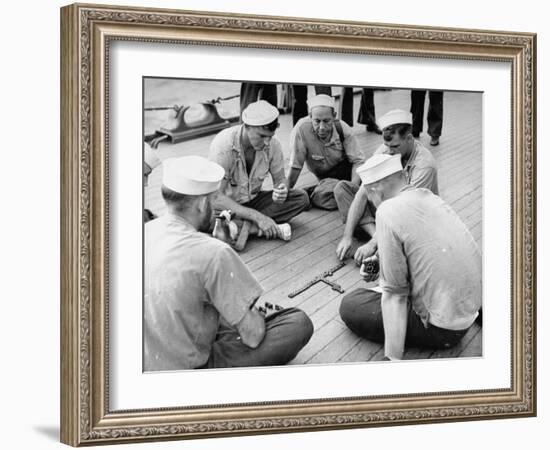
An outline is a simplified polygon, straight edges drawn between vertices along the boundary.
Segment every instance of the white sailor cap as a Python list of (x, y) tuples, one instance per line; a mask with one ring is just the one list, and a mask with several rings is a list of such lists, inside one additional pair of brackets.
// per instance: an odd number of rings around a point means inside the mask
[(386, 177), (403, 170), (401, 162), (401, 155), (375, 154), (356, 170), (364, 185), (367, 185), (378, 181)]
[(381, 130), (395, 124), (407, 124), (412, 125), (412, 114), (403, 110), (397, 109), (390, 111), (378, 119), (378, 125)]
[(277, 108), (264, 100), (259, 100), (248, 105), (242, 113), (242, 121), (246, 124), (252, 126), (263, 126), (271, 123), (278, 118), (279, 112)]
[(324, 94), (319, 94), (310, 99), (307, 103), (308, 103), (309, 111), (311, 111), (314, 107), (323, 106), (331, 107), (334, 111), (335, 107), (335, 102), (334, 98), (328, 95)]
[(149, 144), (145, 143), (144, 144), (144, 163), (149, 167), (151, 171), (156, 167), (161, 164), (160, 160), (157, 156), (155, 151), (151, 148)]
[(177, 158), (170, 158), (163, 161), (163, 185), (169, 189), (176, 192), (187, 195), (205, 195), (218, 190), (225, 173), (224, 169), (218, 164), (200, 156), (187, 156)]

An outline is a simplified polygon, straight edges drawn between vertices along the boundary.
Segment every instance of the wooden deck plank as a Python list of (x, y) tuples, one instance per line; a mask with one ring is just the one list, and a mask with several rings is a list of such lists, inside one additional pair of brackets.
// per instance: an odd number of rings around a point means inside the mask
[(331, 212), (318, 209), (312, 209), (304, 212), (291, 220), (292, 232), (292, 240), (288, 243), (277, 239), (273, 240), (268, 240), (252, 236), (250, 237), (245, 250), (240, 254), (242, 259), (248, 264), (251, 264), (254, 260), (281, 248), (285, 248), (296, 240), (312, 232), (313, 229), (328, 221), (336, 220), (337, 216), (332, 213), (334, 217), (329, 217)]
[(383, 344), (373, 342), (365, 339), (360, 339), (359, 342), (351, 346), (347, 352), (336, 361), (341, 362), (366, 362), (371, 360), (374, 356), (382, 351)]
[(462, 351), (459, 356), (462, 357), (479, 357), (483, 356), (483, 350), (482, 346), (483, 342), (483, 335), (481, 326), (479, 330), (464, 349)]
[[(302, 258), (298, 261), (294, 261), (277, 272), (273, 272), (266, 277), (262, 279), (262, 284), (266, 290), (276, 289), (280, 287), (281, 283), (291, 282), (285, 286), (285, 291), (291, 285), (297, 288), (304, 283), (300, 280), (304, 278), (307, 280), (326, 270), (336, 265), (338, 262), (334, 249), (336, 243), (339, 239), (338, 230), (329, 233), (330, 239), (325, 241), (325, 245), (321, 246)], [(313, 265), (309, 262), (315, 262)], [(299, 276), (301, 273), (303, 277)]]
[(354, 334), (350, 330), (346, 328), (343, 333), (334, 339), (333, 339), (322, 349), (316, 354), (311, 357), (306, 363), (311, 364), (316, 364), (331, 363), (339, 360), (347, 353), (349, 346), (354, 346), (364, 339), (362, 339)]
[(313, 357), (328, 345), (332, 341), (344, 333), (350, 331), (344, 325), (334, 320), (332, 320), (319, 329), (315, 329), (314, 334), (308, 345), (303, 348), (302, 350), (292, 362), (292, 364), (305, 364)]
[(326, 240), (334, 238), (335, 232), (337, 238), (341, 231), (342, 223), (338, 215), (332, 215), (332, 217), (317, 221), (310, 225), (313, 227), (311, 231), (291, 240), (291, 241), (275, 248), (251, 261), (249, 267), (256, 271), (258, 278), (265, 269), (271, 272), (281, 269), (287, 265), (292, 261), (301, 259), (308, 254), (314, 249), (326, 244)]
[(338, 306), (342, 296), (361, 286), (363, 281), (356, 268), (350, 264), (333, 275), (329, 279), (339, 284), (346, 291), (343, 295), (333, 290), (324, 283), (318, 283), (303, 293), (293, 299), (294, 305), (305, 311), (308, 315), (312, 315), (329, 302), (333, 302), (338, 299)]
[[(283, 305), (287, 304), (302, 307), (304, 302), (313, 297), (313, 302), (322, 301), (327, 295), (331, 295), (334, 291), (327, 285), (323, 283), (318, 283), (309, 289), (304, 293), (296, 297), (290, 302), (288, 300), (288, 294), (302, 287), (308, 282), (328, 268), (334, 265), (333, 263), (320, 262), (316, 264), (301, 276), (292, 277), (266, 291), (262, 298), (269, 302), (282, 304)], [(358, 272), (353, 263), (348, 263), (348, 265), (337, 272), (330, 279), (342, 285), (344, 289), (348, 290), (348, 286), (340, 279), (341, 275), (349, 273), (353, 283), (353, 278), (360, 278)], [(347, 282), (347, 277), (343, 280)], [(321, 298), (321, 300), (316, 299)]]

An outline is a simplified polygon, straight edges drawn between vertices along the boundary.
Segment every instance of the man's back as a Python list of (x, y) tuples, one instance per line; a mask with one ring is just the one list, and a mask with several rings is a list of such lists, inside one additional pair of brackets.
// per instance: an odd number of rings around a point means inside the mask
[(232, 249), (224, 243), (196, 230), (181, 218), (171, 214), (147, 223), (145, 237), (144, 332), (144, 370), (173, 370), (199, 367), (207, 362), (212, 344), (215, 338), (221, 316), (232, 326), (236, 325), (248, 311), (251, 303), (262, 294), (262, 289), (253, 276)]
[(409, 295), (414, 309), (422, 319), (442, 328), (454, 330), (465, 329), (474, 321), (481, 304), (482, 287), (481, 280), (482, 273), (481, 254), (471, 234), (457, 215), (443, 200), (426, 189), (416, 189), (412, 187), (406, 187), (397, 196), (382, 203), (378, 209), (376, 216), (378, 242), (381, 266), (380, 285), (384, 291)]

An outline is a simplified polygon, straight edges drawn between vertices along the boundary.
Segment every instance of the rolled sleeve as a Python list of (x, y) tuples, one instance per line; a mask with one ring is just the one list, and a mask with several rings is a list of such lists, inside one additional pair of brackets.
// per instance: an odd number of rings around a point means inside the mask
[(410, 287), (408, 279), (408, 268), (407, 259), (403, 248), (403, 244), (397, 233), (390, 225), (391, 217), (382, 207), (378, 209), (376, 216), (376, 230), (380, 263), (380, 286), (383, 291), (389, 294), (394, 294), (404, 296), (410, 294)]
[(291, 168), (302, 169), (307, 155), (307, 150), (303, 141), (301, 134), (299, 130), (300, 123), (298, 123), (293, 129), (290, 136), (290, 160), (289, 164)]
[(358, 145), (357, 138), (353, 134), (351, 128), (346, 124), (342, 122), (342, 125), (344, 133), (344, 140), (343, 145), (346, 156), (348, 160), (352, 164), (357, 167), (365, 162), (365, 158)]
[(416, 166), (413, 171), (410, 182), (410, 184), (418, 188), (425, 188), (430, 190), (437, 195), (438, 193), (437, 171), (434, 167), (428, 166), (422, 167)]
[(235, 252), (228, 246), (224, 244), (215, 250), (215, 255), (210, 258), (204, 274), (205, 280), (205, 286), (211, 302), (225, 320), (232, 326), (236, 326), (242, 319), (248, 311), (255, 300), (262, 295), (263, 289), (250, 271)]

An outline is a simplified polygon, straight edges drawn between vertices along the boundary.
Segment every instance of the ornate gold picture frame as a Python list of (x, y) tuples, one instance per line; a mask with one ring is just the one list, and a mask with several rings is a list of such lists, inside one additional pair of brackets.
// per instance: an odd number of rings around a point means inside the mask
[[(189, 439), (222, 436), (322, 430), (344, 428), (532, 416), (536, 414), (536, 97), (536, 34), (437, 28), (260, 16), (75, 4), (61, 9), (61, 413), (61, 441), (74, 446), (170, 439)], [(511, 118), (511, 148), (500, 150), (511, 157), (510, 192), (510, 227), (511, 265), (509, 386), (484, 389), (379, 395), (299, 399), (243, 401), (203, 405), (186, 404), (134, 409), (113, 409), (110, 401), (109, 292), (110, 282), (109, 193), (116, 171), (110, 170), (109, 136), (110, 50), (112, 44), (122, 41), (191, 46), (196, 45), (362, 55), (379, 55), (397, 58), (410, 57), (478, 62), (502, 62), (510, 65)]]

